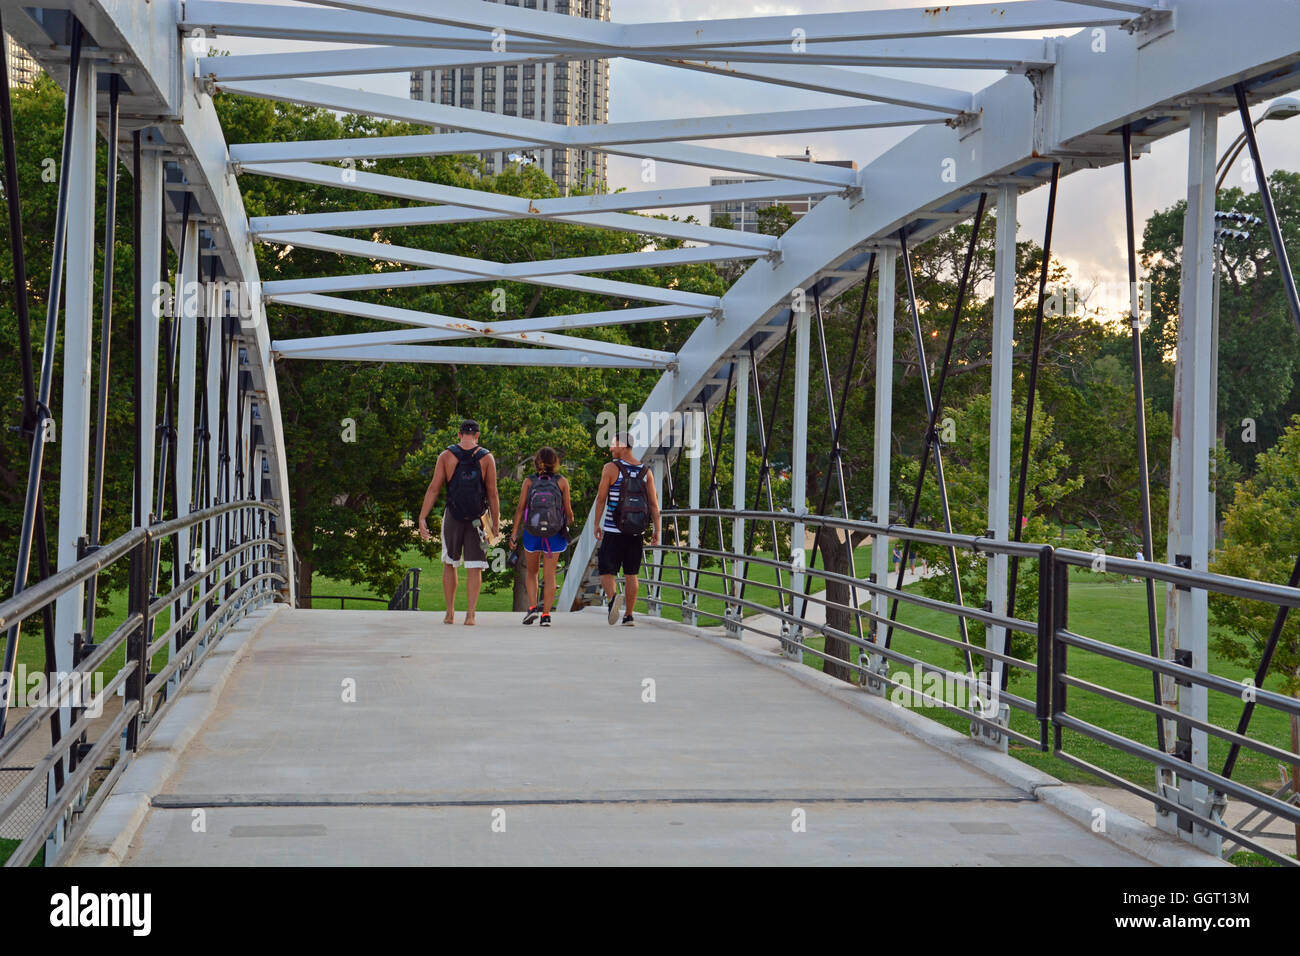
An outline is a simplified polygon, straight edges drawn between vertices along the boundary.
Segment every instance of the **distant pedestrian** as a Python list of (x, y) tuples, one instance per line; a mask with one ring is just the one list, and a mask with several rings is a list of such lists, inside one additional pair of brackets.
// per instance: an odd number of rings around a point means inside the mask
[[(496, 463), (491, 453), (479, 445), (480, 426), (472, 420), (464, 420), (459, 429), (459, 441), (440, 453), (419, 515), (418, 528), (421, 539), (427, 542), (432, 536), (425, 522), (443, 486), (447, 486), (447, 504), (441, 524), (443, 587), (446, 606), (444, 624), (454, 623), (455, 598), (458, 584), (458, 567), (463, 563), (467, 570), (467, 612), (464, 624), (474, 626), (477, 601), (481, 588), (483, 570), (489, 567), (484, 538), (500, 536)], [(489, 524), (491, 529), (490, 536), (482, 529)]]
[[(633, 616), (638, 587), (638, 575), (643, 559), (644, 533), (650, 531), (652, 548), (660, 543), (660, 510), (655, 485), (648, 467), (634, 456), (626, 435), (620, 434), (611, 443), (612, 461), (603, 466), (594, 514), (600, 517), (593, 533), (599, 543), (598, 569), (608, 611), (608, 621), (612, 625), (618, 622), (620, 609), (626, 608), (621, 624), (629, 626), (634, 623)], [(616, 576), (621, 572), (624, 579), (624, 594), (618, 594)]]
[[(542, 447), (534, 458), (535, 474), (524, 480), (512, 525), (511, 550), (522, 539), (525, 555), (526, 584), (529, 606), (523, 620), (523, 624), (532, 624), (540, 616), (540, 626), (550, 626), (555, 589), (558, 558), (567, 550), (569, 529), (574, 523), (569, 481), (558, 473), (559, 457), (554, 448)], [(543, 599), (539, 605), (537, 583), (539, 563), (544, 570)]]

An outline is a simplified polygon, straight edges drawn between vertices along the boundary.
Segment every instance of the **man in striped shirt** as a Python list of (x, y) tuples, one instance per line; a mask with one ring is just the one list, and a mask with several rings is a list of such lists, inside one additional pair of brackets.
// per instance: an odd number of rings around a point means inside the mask
[[(619, 612), (625, 604), (626, 612), (622, 619), (622, 625), (632, 626), (644, 545), (644, 531), (651, 531), (651, 547), (657, 546), (660, 539), (660, 510), (652, 474), (649, 469), (634, 456), (626, 435), (621, 434), (613, 439), (611, 446), (612, 461), (604, 465), (596, 501), (596, 513), (601, 517), (593, 533), (599, 545), (598, 570), (607, 602), (609, 624), (619, 621)], [(620, 596), (617, 589), (616, 574), (624, 575), (624, 595)]]

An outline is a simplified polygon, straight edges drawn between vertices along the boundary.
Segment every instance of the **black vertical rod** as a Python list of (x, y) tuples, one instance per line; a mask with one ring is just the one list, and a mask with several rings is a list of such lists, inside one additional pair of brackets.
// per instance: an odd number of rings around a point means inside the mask
[[(751, 341), (749, 349), (757, 428), (761, 444), (761, 459), (759, 475), (759, 487), (755, 493), (754, 511), (758, 510), (765, 489), (768, 502), (768, 511), (775, 511), (775, 502), (772, 494), (769, 463), (771, 434), (775, 421), (787, 361), (794, 315), (791, 309), (786, 329), (773, 401), (772, 414), (765, 427), (762, 405), (762, 393), (758, 365)], [(774, 569), (777, 582), (777, 593), (780, 609), (784, 614), (786, 609), (781, 570), (778, 565)], [(777, 522), (774, 518), (771, 523), (774, 561), (779, 562), (779, 546)], [(756, 526), (751, 522), (748, 529), (746, 552), (752, 555)], [(739, 599), (743, 599), (748, 580), (748, 564), (741, 583)]]
[(1269, 229), (1273, 250), (1293, 321), (1300, 332), (1300, 298), (1285, 245), (1267, 177), (1262, 162), (1253, 124), (1250, 117), (1245, 88), (1241, 82), (1233, 87), (1255, 173), (1259, 194)]
[[(37, 546), (40, 571), (43, 578), (49, 573), (48, 542), (41, 489), (46, 423), (53, 419), (49, 410), (57, 336), (59, 307), (61, 303), (66, 241), (67, 203), (73, 122), (76, 109), (76, 92), (81, 59), (82, 27), (74, 17), (72, 21), (68, 87), (51, 269), (39, 391), (34, 401), (35, 415), (31, 423), (31, 449), (22, 523), (19, 538), (13, 595), (17, 595), (26, 588), (33, 538)], [(16, 161), (9, 92), (6, 48), (5, 63), (5, 115), (8, 120), (5, 132), (6, 174)], [(13, 673), (21, 630), (21, 621), (10, 628), (6, 636), (3, 667), (5, 675)], [(43, 615), (47, 665), (54, 666), (54, 631), (52, 610)], [(20, 212), (15, 165), (10, 206), (11, 230)], [(0, 735), (4, 733), (10, 694), (6, 692), (0, 702)], [(57, 743), (59, 719), (57, 712), (50, 723), (53, 742)], [(56, 785), (61, 787), (63, 761), (55, 765)], [(16, 255), (22, 255), (22, 238), (20, 228), (14, 248)], [(19, 299), (26, 312), (25, 287), (19, 287)]]
[[(1033, 323), (1031, 357), (1027, 386), (1026, 409), (1022, 437), (1017, 498), (1012, 530), (1013, 541), (1021, 542), (1028, 477), (1028, 470), (1041, 350), (1041, 342), (1049, 273), (1056, 201), (1058, 189), (1060, 163), (1056, 161), (1052, 168), (1035, 318)], [(1019, 555), (1012, 555), (1010, 561), (1007, 604), (1009, 615), (1014, 617), (1019, 567)], [(1009, 686), (1010, 666), (1002, 668), (1001, 683), (1004, 690)]]
[[(906, 279), (909, 304), (926, 409), (931, 423), (935, 422), (939, 407), (932, 396), (923, 337), (916, 300), (914, 279), (905, 230), (899, 229), (902, 268)], [(927, 443), (933, 441), (933, 453), (944, 531), (951, 535), (953, 530), (941, 448), (932, 431), (927, 437)], [(955, 600), (960, 607), (964, 603), (955, 547), (950, 545), (948, 549)], [(906, 541), (898, 572), (898, 589), (902, 589), (911, 543)], [(970, 645), (965, 617), (958, 617), (958, 624), (963, 644)], [(963, 654), (967, 672), (973, 671), (972, 657), (968, 647), (963, 647)], [(886, 647), (891, 643), (892, 625), (887, 632)], [(896, 598), (889, 618), (892, 623), (897, 604)], [(915, 503), (919, 506), (919, 495)]]
[[(0, 73), (3, 79), (3, 94), (0, 98), (0, 139), (3, 143), (4, 163), (4, 191), (7, 201), (10, 243), (13, 261), (15, 300), (19, 337), (19, 360), (23, 384), (23, 403), (22, 434), (36, 437), (40, 431), (33, 360), (27, 276), (16, 157), (17, 153), (10, 95), (7, 44), (0, 39)], [(36, 545), (39, 580), (46, 579), (51, 574), (43, 499), (37, 486), (33, 530)], [(11, 628), (6, 640), (5, 673), (13, 673), (9, 649), (11, 642), (15, 656), (21, 624)], [(48, 605), (42, 609), (42, 621), (46, 632), (53, 633), (53, 607)], [(7, 711), (8, 687), (0, 704), (0, 735), (2, 735)], [(18, 566), (24, 570), (31, 555)], [(21, 589), (16, 583), (14, 594)], [(4, 36), (0, 23), (0, 37)]]
[[(116, 232), (118, 170), (118, 135), (120, 76), (115, 74), (110, 76), (106, 181), (105, 227), (101, 314), (101, 332), (93, 477), (91, 490), (92, 496), (89, 515), (88, 542), (91, 547), (98, 547), (101, 538), (103, 493), (107, 437), (107, 417), (111, 370), (112, 299), (114, 288), (114, 259)], [(93, 575), (87, 583), (85, 598), (85, 627), (83, 643), (90, 645), (94, 643), (98, 575)], [(82, 649), (79, 643), (73, 662), (79, 661)]]
[[(719, 427), (716, 452), (708, 422), (707, 406), (701, 402), (701, 412), (704, 416), (704, 430), (710, 462), (709, 494), (714, 509), (720, 512), (721, 508), (717, 480), (717, 471), (721, 456), (727, 415), (730, 405), (731, 392), (735, 371), (734, 359), (729, 368), (725, 390)], [(724, 548), (724, 530), (722, 518), (717, 515), (718, 547), (720, 553)], [(693, 587), (698, 588), (700, 571), (697, 565)], [(729, 595), (731, 591), (729, 579), (723, 578), (724, 588)], [(724, 576), (727, 572), (726, 559), (721, 560)]]
[[(675, 469), (681, 458), (680, 451), (675, 462), (669, 462), (667, 450), (664, 459), (664, 466), (665, 489), (670, 508), (674, 513), (672, 517), (674, 540), (674, 546), (679, 548), (681, 539), (679, 522), (676, 513), (677, 508), (676, 493), (677, 482), (675, 476)], [(681, 552), (675, 552), (681, 587), (679, 593), (683, 605), (687, 602), (686, 579)], [(662, 577), (662, 563), (665, 557), (661, 555), (661, 579)]]
[[(1136, 309), (1137, 287), (1138, 282), (1132, 168), (1131, 127), (1126, 123), (1123, 132), (1125, 203), (1128, 271), (1130, 287), (1132, 358), (1133, 364), (1136, 436), (1144, 558), (1149, 562), (1155, 561), (1150, 490), (1147, 431), (1145, 413), (1144, 375), (1141, 342), (1141, 327)], [(1149, 652), (1153, 658), (1161, 657), (1157, 623), (1157, 609), (1154, 580), (1147, 578), (1145, 582), (1148, 626)], [(1164, 720), (1157, 714), (1155, 722), (1158, 746), (1162, 753), (1166, 748)], [(1153, 702), (1159, 706), (1162, 701), (1160, 674), (1152, 672)]]
[[(937, 416), (943, 405), (943, 396), (951, 361), (956, 331), (964, 306), (988, 195), (980, 193), (962, 273), (959, 281), (952, 319), (949, 329), (938, 381), (935, 390), (918, 474), (908, 518), (908, 527), (914, 527), (918, 517), (924, 480), (932, 447), (938, 449)], [(903, 588), (904, 572), (911, 549), (911, 541), (904, 540), (897, 587)], [(886, 629), (885, 646), (890, 646), (894, 621), (898, 608), (898, 599), (893, 599), (889, 613), (890, 625)], [(968, 641), (964, 618), (958, 618), (964, 642)], [(888, 525), (888, 515), (876, 515), (876, 522)]]
[[(833, 476), (837, 477), (842, 517), (849, 518), (846, 486), (840, 441), (842, 418), (838, 415), (830, 372), (828, 350), (823, 313), (818, 292), (814, 288), (814, 301), (824, 386), (828, 410), (828, 421), (832, 434), (826, 474), (818, 509), (820, 515), (825, 515)], [(851, 381), (863, 326), (875, 259), (874, 251), (869, 260), (848, 363), (845, 375), (845, 389), (838, 409), (842, 411), (846, 406), (848, 395), (848, 385)], [(846, 531), (846, 549), (850, 575), (856, 579), (856, 566), (851, 531)], [(858, 639), (862, 639), (861, 616), (856, 613), (858, 606), (856, 585), (850, 587), (854, 612), (853, 618)], [(803, 600), (799, 618), (805, 617), (811, 586), (811, 574), (805, 577)], [(815, 566), (820, 542), (820, 534), (815, 536), (809, 567)]]

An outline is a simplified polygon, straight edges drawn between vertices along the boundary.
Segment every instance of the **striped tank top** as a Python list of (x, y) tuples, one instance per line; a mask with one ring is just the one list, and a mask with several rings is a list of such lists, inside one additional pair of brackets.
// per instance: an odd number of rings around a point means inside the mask
[(641, 474), (647, 467), (643, 464), (634, 464), (622, 461), (623, 468), (619, 470), (618, 476), (609, 488), (606, 508), (602, 524), (602, 528), (605, 532), (620, 533), (614, 519), (615, 509), (620, 499), (621, 487), (624, 478), (623, 469), (626, 469), (634, 477)]

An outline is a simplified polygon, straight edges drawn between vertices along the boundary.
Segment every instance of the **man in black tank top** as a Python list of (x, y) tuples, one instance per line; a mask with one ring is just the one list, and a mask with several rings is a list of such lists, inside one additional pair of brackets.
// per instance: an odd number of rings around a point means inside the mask
[[(596, 499), (596, 525), (594, 532), (598, 545), (598, 571), (606, 598), (609, 624), (618, 623), (620, 609), (627, 608), (621, 624), (632, 625), (646, 530), (650, 533), (652, 548), (660, 542), (660, 510), (652, 474), (649, 469), (634, 456), (626, 435), (620, 434), (611, 443), (612, 461), (604, 466)], [(624, 578), (624, 595), (618, 593), (616, 576), (621, 572)]]
[[(460, 426), (458, 444), (443, 451), (438, 459), (420, 511), (417, 525), (421, 539), (427, 542), (433, 537), (426, 522), (443, 487), (448, 488), (448, 506), (441, 523), (443, 587), (445, 606), (444, 624), (453, 624), (458, 578), (457, 568), (462, 564), (466, 566), (467, 602), (466, 625), (474, 625), (483, 572), (490, 564), (475, 522), (487, 532), (490, 526), (489, 539), (500, 535), (500, 516), (495, 457), (479, 446), (480, 428), (474, 420), (465, 420)], [(456, 487), (458, 465), (468, 462), (478, 473), (472, 508), (460, 500), (461, 490)]]

